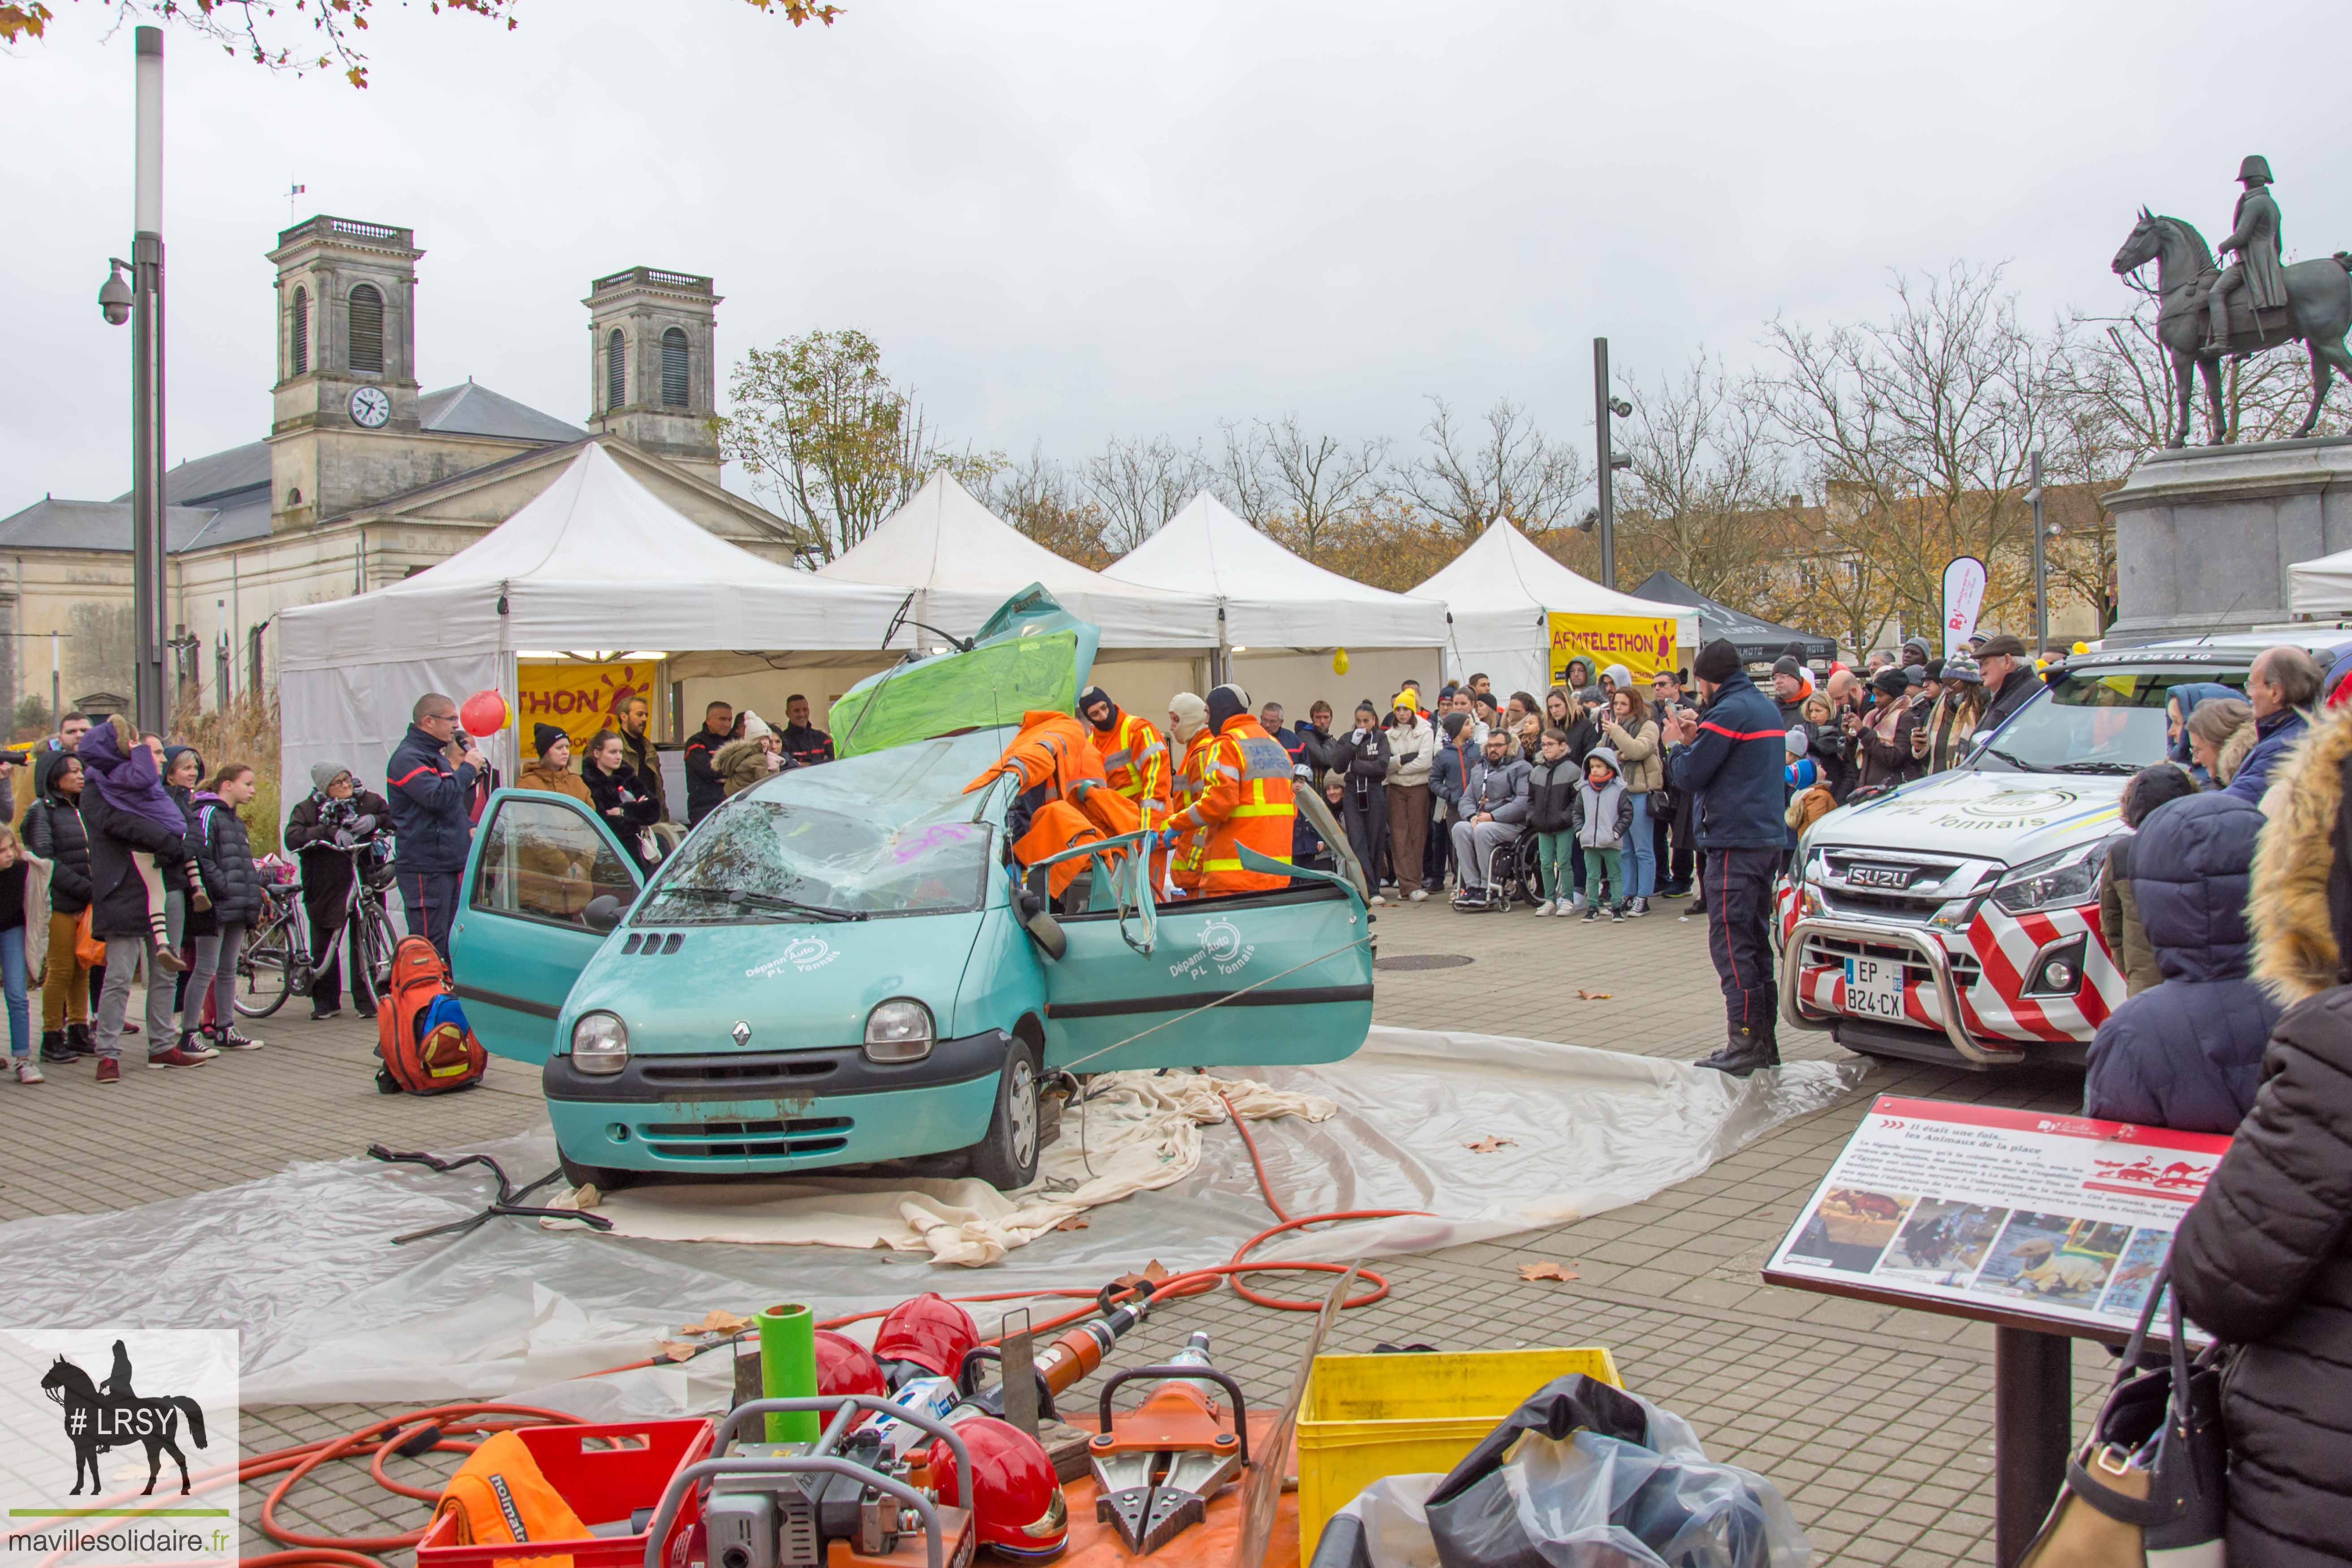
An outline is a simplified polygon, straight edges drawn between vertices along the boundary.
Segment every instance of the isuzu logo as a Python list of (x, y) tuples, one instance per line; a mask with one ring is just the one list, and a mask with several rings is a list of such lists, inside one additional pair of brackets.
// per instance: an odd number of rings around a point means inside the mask
[(1906, 889), (1919, 874), (1917, 868), (1883, 865), (1853, 864), (1847, 868), (1844, 879), (1849, 887), (1900, 891)]

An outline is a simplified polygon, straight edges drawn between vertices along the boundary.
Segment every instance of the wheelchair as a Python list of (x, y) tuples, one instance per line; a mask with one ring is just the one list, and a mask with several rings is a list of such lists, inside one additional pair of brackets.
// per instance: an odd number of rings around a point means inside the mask
[(1517, 901), (1533, 907), (1543, 901), (1538, 858), (1535, 834), (1524, 830), (1516, 838), (1496, 847), (1490, 863), (1488, 880), (1488, 901), (1482, 912), (1505, 912)]

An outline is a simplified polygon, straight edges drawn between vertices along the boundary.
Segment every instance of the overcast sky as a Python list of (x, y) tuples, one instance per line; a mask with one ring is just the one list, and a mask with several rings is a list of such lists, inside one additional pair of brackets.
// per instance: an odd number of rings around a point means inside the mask
[[(2352, 247), (2342, 104), (2280, 57), (2340, 61), (2352, 43), (2352, 8), (2331, 1), (2270, 9), (2106, 0), (1559, 0), (1515, 5), (1347, 0), (854, 0), (833, 28), (794, 27), (734, 0), (524, 0), (517, 32), (379, 0), (371, 89), (264, 72), (175, 29), (167, 39), (170, 454), (173, 462), (266, 435), (273, 367), (269, 250), (292, 209), (413, 226), (421, 246), (418, 359), (426, 389), (467, 377), (577, 423), (588, 405), (586, 284), (637, 262), (716, 277), (722, 359), (814, 326), (861, 328), (957, 443), (1079, 458), (1115, 433), (1213, 437), (1218, 420), (1297, 411), (1311, 428), (1412, 437), (1436, 392), (1471, 411), (1508, 395), (1559, 434), (1590, 441), (1591, 337), (1608, 334), (1621, 378), (1649, 379), (1705, 346), (1747, 366), (1776, 312), (1817, 324), (1883, 311), (1889, 271), (2001, 261), (2031, 317), (2129, 304), (2106, 266), (2142, 202), (2225, 233), (2242, 153), (2270, 156), (2291, 256)], [(128, 332), (103, 325), (93, 298), (131, 226), (131, 36), (101, 38), (99, 0), (61, 0), (50, 41), (0, 55), (7, 374), (0, 375), (0, 515), (42, 495), (110, 496), (127, 487)]]

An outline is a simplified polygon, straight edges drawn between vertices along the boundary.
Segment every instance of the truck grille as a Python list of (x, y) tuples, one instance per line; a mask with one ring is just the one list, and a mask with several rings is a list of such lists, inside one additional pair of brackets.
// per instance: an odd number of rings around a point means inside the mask
[[(1868, 957), (1902, 964), (1906, 983), (1933, 987), (1933, 974), (1926, 961), (1908, 943), (1884, 943), (1818, 934), (1809, 935), (1800, 962), (1802, 967), (1843, 967), (1846, 958)], [(1948, 953), (1948, 960), (1956, 985), (1964, 993), (1980, 978), (1981, 965), (1972, 953)]]
[(1950, 856), (1832, 846), (1814, 848), (1808, 860), (1807, 879), (1827, 912), (1841, 916), (1906, 924), (1924, 924), (1949, 903), (1967, 897), (1999, 874), (2000, 868), (1992, 863)]

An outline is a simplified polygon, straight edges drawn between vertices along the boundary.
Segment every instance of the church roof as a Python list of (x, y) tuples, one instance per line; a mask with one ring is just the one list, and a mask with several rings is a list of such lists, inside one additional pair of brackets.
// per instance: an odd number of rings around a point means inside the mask
[[(270, 480), (270, 458), (266, 441), (256, 441), (199, 458), (184, 460), (168, 469), (163, 482), (166, 506), (198, 506), (216, 501), (231, 493), (257, 487), (266, 491)], [(125, 504), (132, 498), (128, 490), (113, 499)]]
[[(52, 549), (129, 552), (132, 547), (130, 503), (44, 499), (0, 521), (0, 550)], [(170, 505), (165, 513), (167, 551), (176, 554), (190, 548), (230, 513), (225, 509)], [(268, 523), (268, 492), (265, 486), (257, 498), (261, 533), (267, 534)], [(223, 542), (221, 537), (206, 537), (205, 543)], [(240, 513), (253, 509), (240, 506)]]
[(470, 380), (463, 384), (419, 396), (419, 424), (426, 431), (560, 443), (583, 438), (588, 432), (497, 393)]

